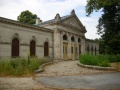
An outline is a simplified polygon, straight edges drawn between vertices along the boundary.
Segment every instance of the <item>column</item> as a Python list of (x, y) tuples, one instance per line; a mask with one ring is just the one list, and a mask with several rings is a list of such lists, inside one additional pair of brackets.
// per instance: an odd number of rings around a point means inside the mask
[(60, 35), (60, 59), (63, 60), (63, 32), (61, 30)]
[(72, 34), (68, 33), (68, 59), (71, 60), (72, 59), (71, 54), (71, 35)]
[(54, 33), (54, 59), (56, 60), (60, 60), (60, 32), (57, 30), (55, 30)]
[(79, 48), (78, 37), (76, 37), (76, 42), (77, 52), (76, 59), (79, 59)]

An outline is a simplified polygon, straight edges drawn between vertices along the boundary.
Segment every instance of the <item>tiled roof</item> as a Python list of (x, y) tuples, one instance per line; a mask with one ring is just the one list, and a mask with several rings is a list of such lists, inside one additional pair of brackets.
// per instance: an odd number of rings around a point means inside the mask
[[(39, 25), (43, 25), (51, 22), (55, 22), (55, 19), (50, 20), (46, 21), (40, 23)], [(71, 15), (67, 15), (62, 17), (61, 16), (61, 20), (65, 19)]]

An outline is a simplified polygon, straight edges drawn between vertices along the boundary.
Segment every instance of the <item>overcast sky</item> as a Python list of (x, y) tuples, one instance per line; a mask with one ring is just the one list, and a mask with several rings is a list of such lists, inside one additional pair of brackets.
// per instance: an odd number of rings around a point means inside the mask
[(99, 17), (101, 16), (100, 13), (93, 13), (90, 17), (86, 17), (85, 8), (87, 2), (86, 1), (88, 0), (0, 0), (0, 17), (3, 17), (15, 20), (17, 20), (17, 16), (19, 16), (22, 11), (28, 10), (34, 14), (35, 14), (43, 21), (49, 20), (54, 18), (57, 12), (58, 14), (59, 12), (60, 16), (62, 16), (69, 15), (71, 11), (72, 10), (74, 9), (76, 14), (82, 23), (86, 28), (87, 29), (87, 33), (85, 34), (86, 38), (93, 39), (101, 37), (96, 34), (97, 32), (96, 25), (97, 27)]

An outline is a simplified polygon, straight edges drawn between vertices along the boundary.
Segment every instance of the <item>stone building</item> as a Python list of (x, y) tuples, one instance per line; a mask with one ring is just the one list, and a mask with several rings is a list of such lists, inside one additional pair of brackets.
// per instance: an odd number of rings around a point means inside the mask
[(90, 52), (94, 54), (95, 55), (99, 54), (99, 44), (96, 42), (85, 38), (85, 33), (87, 32), (85, 28), (81, 22), (76, 15), (74, 10), (73, 9), (69, 15), (61, 17), (58, 13), (52, 20), (41, 22), (40, 18), (37, 18), (36, 20), (36, 24), (34, 25), (26, 24), (16, 21), (0, 17), (0, 58), (15, 57), (28, 57), (28, 55), (33, 56), (41, 57), (42, 58), (47, 57), (51, 58), (55, 60), (74, 60), (79, 58), (79, 54), (83, 54), (87, 52)]

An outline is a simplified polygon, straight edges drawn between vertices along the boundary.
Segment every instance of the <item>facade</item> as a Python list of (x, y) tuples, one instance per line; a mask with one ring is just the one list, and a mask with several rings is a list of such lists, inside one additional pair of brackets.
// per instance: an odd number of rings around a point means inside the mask
[(73, 9), (69, 15), (61, 17), (60, 16), (59, 14), (56, 14), (55, 18), (51, 20), (43, 22), (38, 18), (36, 20), (36, 24), (34, 25), (32, 25), (21, 23), (17, 21), (12, 20), (0, 17), (0, 58), (13, 57), (28, 57), (28, 55), (33, 56), (41, 57), (42, 58), (47, 57), (51, 58), (55, 60), (75, 60), (79, 58), (79, 54), (83, 54), (89, 51), (88, 48), (88, 46), (94, 48), (90, 51), (93, 52), (95, 56), (96, 55), (99, 54), (99, 44), (93, 41), (87, 40), (85, 37), (85, 33), (87, 32), (85, 28), (82, 24), (81, 22), (76, 15), (74, 10)]

